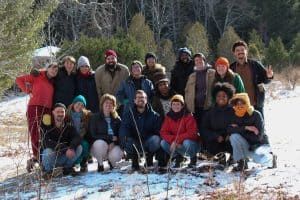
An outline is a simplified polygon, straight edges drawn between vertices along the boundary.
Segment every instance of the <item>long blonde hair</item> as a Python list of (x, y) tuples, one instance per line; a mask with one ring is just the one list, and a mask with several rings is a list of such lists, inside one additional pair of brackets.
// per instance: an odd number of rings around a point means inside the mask
[(100, 107), (100, 111), (103, 112), (103, 105), (106, 100), (109, 100), (113, 102), (113, 110), (111, 112), (112, 117), (115, 118), (119, 118), (119, 116), (116, 110), (117, 106), (116, 99), (116, 97), (110, 94), (107, 93), (105, 94), (101, 97), (99, 107)]

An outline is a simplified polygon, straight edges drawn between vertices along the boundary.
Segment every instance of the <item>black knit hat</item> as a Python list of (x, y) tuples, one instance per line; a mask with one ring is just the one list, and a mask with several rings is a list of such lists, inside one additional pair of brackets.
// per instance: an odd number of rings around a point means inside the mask
[(224, 91), (227, 95), (229, 100), (230, 99), (234, 96), (235, 90), (234, 86), (226, 82), (222, 83), (218, 82), (214, 85), (212, 92), (212, 96), (215, 101), (216, 97), (216, 96), (219, 91)]
[(145, 64), (148, 58), (154, 58), (156, 62), (157, 58), (155, 54), (156, 53), (151, 52), (147, 52), (149, 53), (146, 53), (145, 58)]
[(53, 110), (58, 107), (64, 108), (64, 110), (66, 110), (66, 106), (62, 103), (55, 103), (53, 107)]

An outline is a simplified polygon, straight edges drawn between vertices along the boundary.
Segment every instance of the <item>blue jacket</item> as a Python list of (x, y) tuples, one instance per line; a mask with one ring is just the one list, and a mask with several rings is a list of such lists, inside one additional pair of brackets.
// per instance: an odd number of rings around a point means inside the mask
[(99, 111), (99, 102), (98, 95), (97, 93), (95, 80), (93, 71), (92, 71), (88, 77), (85, 77), (83, 76), (79, 73), (78, 73), (76, 78), (77, 82), (77, 94), (75, 95), (81, 95), (85, 97), (87, 103), (86, 108), (94, 113), (100, 112)]
[[(124, 107), (129, 107), (133, 105), (134, 103), (134, 99), (136, 90), (137, 90), (133, 81), (133, 77), (131, 76), (129, 76), (126, 80), (122, 81), (117, 91), (116, 96), (117, 100), (120, 104), (126, 106)], [(151, 100), (154, 94), (154, 87), (151, 81), (144, 76), (142, 76), (141, 79), (141, 88), (147, 95), (148, 102), (151, 102)]]
[(151, 104), (147, 104), (146, 109), (143, 113), (139, 113), (137, 110), (135, 105), (130, 107), (130, 109), (126, 110), (123, 115), (122, 120), (122, 121), (119, 133), (120, 138), (126, 138), (124, 137), (138, 139), (138, 133), (136, 129), (134, 120), (135, 120), (142, 140), (143, 141), (147, 140), (150, 137), (154, 135), (158, 135), (159, 137), (159, 131), (161, 127), (162, 122), (161, 118), (158, 113), (154, 111), (150, 105)]

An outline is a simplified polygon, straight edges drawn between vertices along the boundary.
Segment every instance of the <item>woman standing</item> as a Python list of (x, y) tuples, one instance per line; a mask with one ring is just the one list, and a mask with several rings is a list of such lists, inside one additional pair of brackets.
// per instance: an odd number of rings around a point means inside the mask
[(27, 161), (27, 171), (30, 172), (35, 163), (36, 163), (40, 160), (39, 157), (40, 144), (39, 143), (39, 129), (41, 122), (42, 117), (45, 113), (51, 115), (52, 102), (54, 90), (53, 85), (53, 79), (57, 74), (58, 70), (58, 66), (56, 63), (52, 63), (47, 67), (46, 71), (41, 71), (38, 75), (34, 75), (30, 74), (17, 77), (16, 80), (16, 84), (20, 87), (22, 91), (30, 95), (30, 99), (28, 105), (26, 116), (27, 116), (28, 125), (28, 129), (31, 137), (31, 141), (33, 157)]
[(91, 147), (90, 151), (92, 156), (96, 158), (98, 162), (98, 172), (104, 171), (103, 160), (107, 158), (111, 169), (116, 166), (116, 162), (120, 161), (123, 156), (123, 153), (119, 145), (119, 129), (121, 124), (121, 120), (116, 110), (116, 98), (112, 95), (108, 94), (104, 94), (100, 100), (100, 112), (93, 115), (90, 120), (89, 125), (89, 131), (88, 140)]

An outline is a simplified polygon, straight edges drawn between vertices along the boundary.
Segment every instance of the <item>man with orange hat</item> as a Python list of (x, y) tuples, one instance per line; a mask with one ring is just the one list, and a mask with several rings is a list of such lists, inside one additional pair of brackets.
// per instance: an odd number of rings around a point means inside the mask
[(114, 95), (115, 95), (116, 92), (121, 82), (129, 77), (129, 72), (128, 67), (124, 65), (117, 62), (117, 55), (115, 51), (113, 50), (106, 50), (105, 53), (105, 64), (102, 65), (97, 68), (95, 72), (95, 79), (97, 91), (99, 99), (100, 99), (103, 94), (108, 93)]

